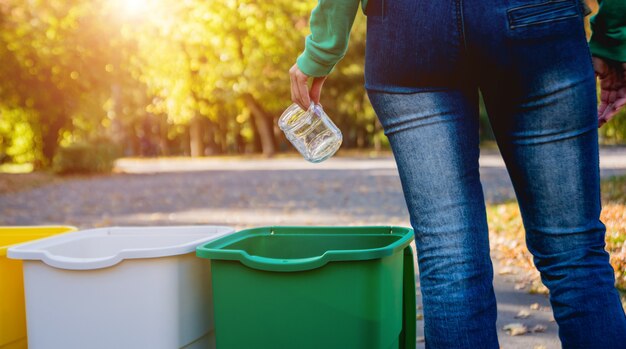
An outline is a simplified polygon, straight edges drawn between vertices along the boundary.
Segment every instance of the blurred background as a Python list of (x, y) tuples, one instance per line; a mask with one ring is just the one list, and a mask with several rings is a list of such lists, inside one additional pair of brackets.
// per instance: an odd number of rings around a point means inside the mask
[[(116, 157), (201, 156), (247, 154), (271, 155), (292, 150), (276, 125), (277, 119), (290, 102), (288, 70), (303, 49), (304, 37), (309, 33), (308, 18), (317, 1), (270, 0), (0, 0), (0, 150), (0, 171), (29, 171), (33, 169), (53, 169), (58, 172), (107, 171)], [(363, 66), (365, 43), (365, 17), (359, 12), (352, 34), (349, 50), (325, 85), (322, 104), (344, 134), (343, 152), (351, 149), (386, 150), (388, 143), (363, 90)], [(626, 143), (626, 117), (619, 117), (600, 130), (603, 144)], [(487, 145), (493, 138), (483, 109), (481, 136)], [(591, 8), (597, 8), (595, 1), (590, 1)]]
[[(276, 125), (277, 118), (290, 103), (288, 70), (304, 47), (304, 38), (308, 33), (308, 18), (317, 1), (185, 0), (45, 0), (0, 0), (0, 165), (21, 165), (23, 169), (52, 167), (61, 172), (71, 171), (82, 150), (102, 158), (90, 166), (105, 166), (110, 157), (201, 156), (256, 153), (268, 156), (291, 149)], [(345, 134), (345, 149), (384, 148), (387, 144), (363, 91), (364, 19), (361, 14), (356, 23), (349, 53), (325, 87), (323, 105)]]

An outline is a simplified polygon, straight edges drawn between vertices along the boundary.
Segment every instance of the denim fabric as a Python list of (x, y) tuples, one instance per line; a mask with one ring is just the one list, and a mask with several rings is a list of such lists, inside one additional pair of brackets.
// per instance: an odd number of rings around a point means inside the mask
[(577, 0), (437, 0), (369, 0), (366, 59), (366, 86), (370, 100), (389, 139), (397, 164), (416, 239), (424, 312), (426, 348), (497, 348), (496, 310), (484, 199), (479, 174), (479, 138), (478, 89), (482, 91), (493, 130), (516, 193), (526, 232), (526, 241), (544, 283), (550, 290), (550, 298), (563, 347), (591, 349), (626, 348), (626, 319), (614, 286), (614, 273), (604, 246), (605, 227), (599, 218), (601, 207), (600, 198), (595, 79), (584, 31), (582, 8)]

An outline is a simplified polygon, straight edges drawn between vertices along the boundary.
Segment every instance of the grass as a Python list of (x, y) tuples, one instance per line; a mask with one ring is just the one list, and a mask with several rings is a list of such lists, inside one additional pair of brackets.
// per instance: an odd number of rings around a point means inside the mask
[[(534, 269), (532, 257), (526, 248), (524, 240), (524, 231), (518, 206), (516, 202), (508, 202), (488, 206), (488, 215), (492, 245), (495, 258), (506, 265), (511, 265), (522, 268), (528, 271), (529, 277), (530, 292), (548, 292), (539, 280), (539, 275)], [(603, 209), (601, 219), (605, 224), (607, 229), (606, 238), (606, 250), (610, 253), (611, 263), (615, 270), (616, 282), (616, 287), (626, 293), (626, 175), (603, 180), (601, 185)]]

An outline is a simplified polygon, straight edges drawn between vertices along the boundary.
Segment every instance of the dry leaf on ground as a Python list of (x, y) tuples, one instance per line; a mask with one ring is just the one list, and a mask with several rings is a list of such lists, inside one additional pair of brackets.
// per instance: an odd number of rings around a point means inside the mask
[(507, 266), (502, 268), (501, 268), (498, 273), (500, 275), (509, 275), (516, 274), (515, 270), (512, 268)]
[(515, 336), (522, 335), (526, 334), (528, 332), (528, 328), (524, 325), (520, 323), (511, 323), (504, 326), (503, 329), (505, 331), (511, 336)]

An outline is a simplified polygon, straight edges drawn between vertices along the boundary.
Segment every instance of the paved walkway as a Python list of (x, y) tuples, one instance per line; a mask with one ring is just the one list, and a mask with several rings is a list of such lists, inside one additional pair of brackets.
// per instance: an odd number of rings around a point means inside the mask
[[(0, 195), (0, 225), (14, 225), (59, 223), (76, 225), (84, 228), (115, 225), (194, 224), (222, 224), (243, 227), (266, 225), (294, 225), (381, 224), (408, 225), (408, 216), (394, 162), (391, 158), (368, 159), (350, 158), (335, 158), (321, 164), (309, 164), (298, 157), (267, 160), (242, 160), (214, 159), (122, 160), (117, 164), (121, 174), (74, 179), (25, 191)], [(497, 266), (495, 284), (498, 299), (499, 317), (498, 325), (502, 348), (560, 348), (546, 297), (541, 295), (533, 295), (514, 289), (514, 275), (499, 275)], [(498, 153), (485, 152), (481, 158), (481, 177), (488, 202), (498, 202), (514, 198), (510, 182)], [(626, 148), (602, 150), (601, 164), (603, 176), (626, 173)], [(545, 332), (514, 337), (508, 336), (502, 329), (503, 325), (518, 321), (530, 327), (540, 324), (547, 327)], [(529, 310), (530, 316), (525, 319), (514, 319), (521, 309)], [(532, 303), (539, 303), (540, 310), (529, 309)], [(418, 320), (419, 336), (423, 335), (421, 331), (422, 321)]]

